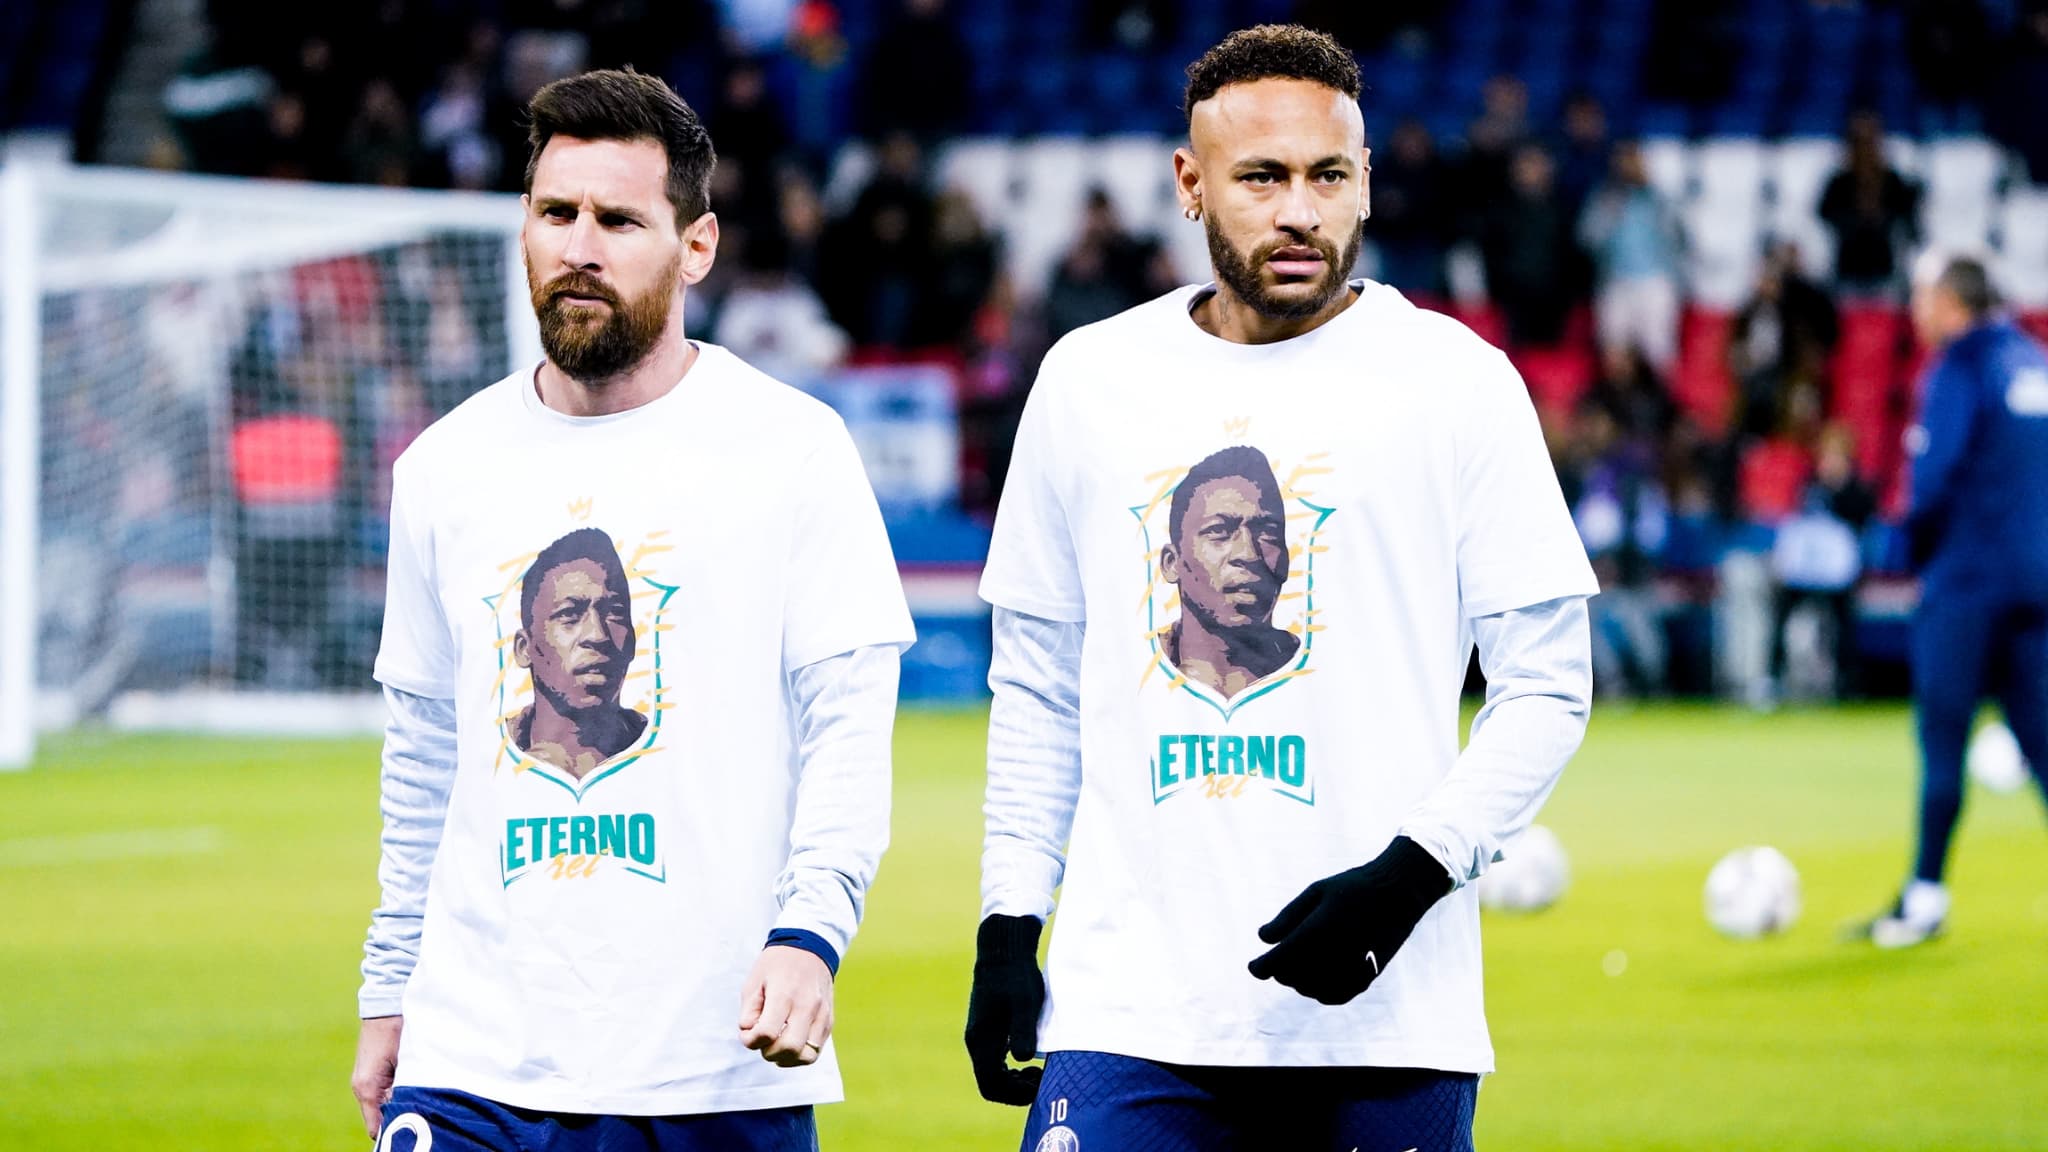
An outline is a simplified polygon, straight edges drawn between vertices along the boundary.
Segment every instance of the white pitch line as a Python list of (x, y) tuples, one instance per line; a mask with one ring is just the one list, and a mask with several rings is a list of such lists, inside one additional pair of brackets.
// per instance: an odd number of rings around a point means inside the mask
[(223, 830), (215, 825), (0, 840), (0, 869), (209, 854), (221, 851), (225, 845)]

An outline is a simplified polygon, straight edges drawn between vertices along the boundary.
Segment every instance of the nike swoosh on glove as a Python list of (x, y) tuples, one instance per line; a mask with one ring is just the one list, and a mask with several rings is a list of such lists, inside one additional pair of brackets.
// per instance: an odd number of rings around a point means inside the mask
[(1428, 851), (1406, 837), (1398, 837), (1373, 861), (1312, 883), (1257, 933), (1272, 948), (1249, 963), (1250, 974), (1259, 979), (1271, 979), (1323, 1004), (1342, 1005), (1364, 992), (1384, 971), (1424, 914), (1453, 887), (1448, 873)]
[(980, 924), (964, 1039), (978, 1088), (986, 1101), (1027, 1107), (1034, 1102), (1043, 1072), (1042, 1066), (1010, 1068), (1005, 1061), (1006, 1053), (1024, 1062), (1036, 1056), (1038, 1020), (1045, 1001), (1045, 984), (1036, 957), (1042, 922), (1034, 917), (990, 915)]

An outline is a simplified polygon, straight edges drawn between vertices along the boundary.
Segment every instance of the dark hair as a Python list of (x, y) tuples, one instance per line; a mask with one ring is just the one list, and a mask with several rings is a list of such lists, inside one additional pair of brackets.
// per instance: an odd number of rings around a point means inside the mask
[(1354, 56), (1331, 35), (1297, 25), (1265, 24), (1232, 33), (1188, 66), (1183, 113), (1191, 120), (1193, 108), (1228, 85), (1272, 78), (1297, 79), (1317, 83), (1357, 100), (1361, 90), (1360, 72)]
[(579, 139), (628, 141), (651, 140), (663, 146), (668, 162), (666, 193), (675, 210), (678, 229), (710, 210), (710, 181), (717, 160), (710, 137), (697, 114), (663, 80), (628, 69), (593, 71), (551, 82), (537, 92), (528, 105), (530, 154), (524, 174), (524, 191), (531, 192), (539, 159), (548, 141), (557, 134)]
[(2001, 303), (1984, 263), (1969, 257), (1955, 257), (1948, 261), (1937, 281), (1941, 287), (1952, 293), (1973, 320), (1982, 320)]
[(1262, 452), (1250, 446), (1234, 446), (1219, 450), (1195, 464), (1175, 488), (1169, 507), (1168, 538), (1178, 546), (1181, 527), (1190, 508), (1195, 491), (1206, 482), (1226, 478), (1242, 478), (1264, 487), (1278, 499), (1280, 494), (1279, 483), (1270, 463)]
[(541, 551), (526, 571), (522, 579), (520, 598), (522, 627), (530, 627), (533, 621), (533, 610), (542, 585), (551, 572), (565, 564), (587, 559), (600, 566), (617, 585), (616, 592), (626, 594), (626, 580), (623, 562), (609, 536), (601, 529), (589, 527), (575, 530), (554, 541)]

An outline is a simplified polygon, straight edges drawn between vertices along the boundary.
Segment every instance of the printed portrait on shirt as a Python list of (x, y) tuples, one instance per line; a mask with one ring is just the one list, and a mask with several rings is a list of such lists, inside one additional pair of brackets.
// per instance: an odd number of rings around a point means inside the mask
[[(659, 531), (635, 542), (587, 523), (556, 534), (537, 550), (499, 563), (506, 582), (484, 604), (494, 614), (498, 673), (493, 689), (501, 739), (496, 768), (510, 768), (515, 777), (531, 772), (580, 798), (595, 785), (655, 750), (668, 695), (675, 689), (663, 676), (664, 616), (676, 588), (658, 578), (657, 559), (672, 550)], [(588, 507), (571, 505), (577, 519), (589, 519)]]
[(1302, 638), (1272, 623), (1290, 569), (1286, 511), (1277, 479), (1263, 452), (1239, 445), (1215, 452), (1190, 468), (1173, 493), (1158, 562), (1159, 577), (1178, 591), (1179, 610), (1160, 639), (1164, 658), (1186, 678), (1207, 686), (1228, 701), (1287, 665), (1300, 652)]
[(1130, 509), (1142, 527), (1147, 585), (1142, 608), (1149, 654), (1143, 682), (1161, 678), (1169, 690), (1190, 692), (1225, 715), (1307, 671), (1316, 633), (1313, 566), (1332, 509), (1316, 505), (1304, 485), (1329, 471), (1317, 453), (1281, 469), (1266, 451), (1239, 443), (1216, 450), (1189, 465), (1163, 470), (1146, 479), (1156, 486), (1151, 499)]
[(622, 560), (608, 535), (596, 528), (582, 528), (561, 537), (541, 551), (521, 578), (520, 626), (512, 641), (513, 663), (531, 673), (534, 698), (512, 720), (512, 741), (532, 758), (562, 770), (578, 780), (638, 741), (648, 727), (648, 717), (620, 703), (636, 647), (630, 590)]

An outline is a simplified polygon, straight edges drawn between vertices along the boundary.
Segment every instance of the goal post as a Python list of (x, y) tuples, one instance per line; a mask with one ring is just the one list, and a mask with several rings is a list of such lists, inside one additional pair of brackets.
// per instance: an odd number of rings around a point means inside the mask
[(348, 727), (368, 697), (380, 604), (390, 460), (430, 421), (540, 352), (517, 243), (521, 216), (516, 197), (239, 180), (14, 160), (0, 169), (0, 596), (0, 768), (26, 765), (38, 731), (106, 720), (131, 726), (303, 731)]

